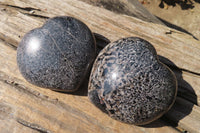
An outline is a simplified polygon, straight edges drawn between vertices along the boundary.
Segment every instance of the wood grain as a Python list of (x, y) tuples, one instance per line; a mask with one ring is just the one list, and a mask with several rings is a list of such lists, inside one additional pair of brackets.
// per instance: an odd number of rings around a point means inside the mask
[[(23, 2), (16, 0), (13, 3), (5, 0), (3, 0), (3, 5), (8, 5), (17, 4), (14, 6), (21, 7), (30, 7), (30, 6), (34, 9), (35, 13), (40, 12), (38, 14), (48, 17), (58, 16), (63, 15), (68, 15), (73, 16), (81, 20), (87, 24), (91, 28), (93, 32), (99, 33), (103, 35), (112, 41), (116, 40), (123, 37), (134, 36), (138, 36), (143, 38), (149, 41), (156, 47), (158, 54), (168, 58), (175, 63), (178, 67), (200, 74), (200, 54), (199, 50), (200, 46), (200, 42), (189, 35), (157, 24), (149, 23), (124, 15), (119, 15), (104, 9), (103, 9), (86, 4), (83, 2), (75, 0), (74, 1), (70, 0), (59, 0), (55, 2), (54, 0), (50, 0), (47, 2), (44, 0), (36, 1), (32, 1), (28, 0)], [(20, 40), (19, 36), (21, 37), (28, 31), (33, 28), (40, 26), (42, 23), (39, 19), (35, 19), (25, 10), (12, 7), (12, 13), (7, 13), (8, 8), (6, 11), (2, 12), (0, 17), (5, 19), (1, 22), (2, 28), (0, 32), (2, 33), (6, 32), (7, 38), (11, 38), (15, 40), (17, 44)], [(171, 30), (172, 34), (165, 34)], [(5, 29), (2, 23), (6, 24)], [(8, 31), (13, 30), (13, 33)], [(41, 11), (36, 10), (40, 9)]]
[[(81, 96), (69, 94), (55, 92), (47, 89), (37, 87), (26, 82), (20, 74), (17, 68), (16, 59), (16, 51), (8, 46), (2, 42), (0, 42), (0, 49), (5, 52), (0, 52), (0, 60), (5, 66), (1, 67), (0, 72), (0, 87), (1, 85), (0, 94), (0, 105), (8, 109), (0, 113), (2, 118), (1, 123), (6, 123), (1, 127), (6, 127), (8, 124), (12, 130), (11, 132), (16, 132), (21, 128), (21, 124), (25, 124), (27, 126), (41, 129), (47, 132), (78, 132), (76, 133), (92, 132), (90, 133), (97, 132), (101, 133), (103, 132), (108, 133), (125, 132), (129, 133), (134, 132), (142, 133), (143, 132), (150, 133), (154, 131), (159, 132), (165, 132), (174, 133), (178, 132), (171, 127), (160, 120), (159, 125), (162, 127), (156, 128), (147, 128), (139, 127), (132, 125), (128, 125), (114, 120), (109, 117), (103, 113), (91, 104), (86, 96)], [(21, 132), (27, 132), (31, 130), (23, 127)], [(1, 128), (0, 132), (3, 132), (5, 128)], [(8, 115), (3, 115), (6, 113)], [(10, 126), (10, 124), (11, 120), (12, 122)]]
[(153, 23), (165, 25), (160, 20), (153, 15), (145, 8), (142, 5), (138, 0), (106, 0), (80, 0), (96, 6), (102, 7), (111, 11), (121, 14), (123, 14), (135, 17), (147, 22), (151, 22)]
[[(3, 18), (0, 24), (2, 28), (0, 30), (0, 37), (7, 42), (17, 46), (19, 42), (25, 33), (34, 28), (41, 26), (46, 19), (46, 18), (55, 16), (60, 15), (68, 15), (73, 16), (81, 20), (87, 24), (92, 30), (92, 31), (103, 35), (112, 41), (114, 41), (122, 37), (135, 36), (141, 37), (151, 42), (155, 47), (159, 55), (163, 56), (172, 62), (172, 64), (178, 67), (183, 70), (182, 74), (177, 74), (191, 81), (189, 90), (184, 88), (184, 94), (182, 95), (187, 95), (188, 91), (193, 91), (194, 89), (196, 95), (200, 97), (200, 84), (199, 80), (200, 74), (200, 41), (196, 40), (191, 36), (189, 35), (161, 25), (151, 23), (147, 23), (131, 17), (123, 15), (119, 15), (101, 8), (92, 6), (80, 1), (72, 1), (68, 0), (62, 1), (49, 1), (48, 4), (41, 0), (36, 2), (28, 1), (19, 1), (15, 0), (15, 2), (5, 1), (1, 4), (1, 8), (6, 10), (1, 11), (0, 17)], [(26, 10), (30, 8), (36, 13), (32, 14), (29, 10)], [(197, 103), (200, 104), (200, 99), (197, 97)], [(189, 73), (187, 72), (194, 73), (194, 75), (187, 74)], [(165, 33), (171, 31), (171, 34), (167, 34)], [(179, 82), (181, 86), (184, 83)], [(60, 7), (59, 11), (57, 7)], [(187, 96), (189, 100), (190, 97)]]
[[(199, 114), (200, 107), (194, 104), (200, 104), (200, 51), (200, 42), (189, 35), (169, 28), (162, 25), (145, 22), (129, 16), (117, 14), (102, 8), (96, 7), (77, 0), (48, 0), (38, 0), (34, 1), (28, 0), (1, 0), (0, 5), (0, 75), (0, 124), (0, 132), (75, 132), (79, 133), (90, 132), (107, 132), (111, 133), (124, 132), (130, 133), (135, 132), (142, 133), (165, 132), (174, 133), (179, 132), (174, 128), (194, 132), (200, 132), (198, 123), (200, 123)], [(169, 120), (169, 123), (161, 119), (148, 126), (140, 127), (132, 125), (128, 125), (114, 120), (110, 118), (92, 105), (88, 100), (87, 96), (80, 93), (70, 94), (56, 92), (46, 89), (37, 87), (25, 81), (18, 70), (16, 60), (16, 48), (19, 42), (25, 33), (34, 28), (41, 26), (48, 17), (60, 16), (67, 15), (75, 17), (86, 23), (91, 29), (94, 32), (104, 36), (110, 40), (114, 41), (123, 37), (136, 36), (146, 39), (154, 45), (157, 51), (160, 56), (160, 60), (168, 65), (176, 74), (179, 86), (179, 95), (174, 106), (166, 115), (166, 119)], [(82, 90), (87, 89), (87, 86), (82, 86)], [(172, 122), (177, 125), (171, 127)], [(184, 113), (184, 108), (188, 107)], [(171, 34), (166, 33), (170, 32)]]

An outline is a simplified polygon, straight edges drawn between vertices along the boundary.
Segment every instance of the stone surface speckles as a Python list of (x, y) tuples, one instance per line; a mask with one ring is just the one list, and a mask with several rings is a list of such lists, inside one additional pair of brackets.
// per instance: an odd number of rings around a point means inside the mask
[(99, 54), (93, 66), (89, 82), (88, 93), (90, 101), (96, 106), (104, 112), (108, 113), (108, 115), (117, 120), (130, 124), (141, 125), (149, 123), (157, 119), (162, 116), (165, 112), (169, 110), (174, 102), (176, 96), (177, 90), (177, 82), (175, 76), (172, 71), (158, 60), (156, 51), (152, 45), (148, 42), (140, 38), (134, 37), (129, 38), (121, 39), (106, 46)]
[(32, 30), (25, 35), (21, 41), (18, 47), (17, 52), (17, 61), (19, 69), (21, 73), (27, 81), (41, 87), (48, 88), (53, 90), (69, 92), (77, 90), (81, 83), (85, 77), (89, 67), (93, 61), (95, 57), (96, 53), (96, 47), (95, 40), (92, 33), (86, 25), (80, 21), (71, 17), (63, 16), (49, 19), (42, 27)]

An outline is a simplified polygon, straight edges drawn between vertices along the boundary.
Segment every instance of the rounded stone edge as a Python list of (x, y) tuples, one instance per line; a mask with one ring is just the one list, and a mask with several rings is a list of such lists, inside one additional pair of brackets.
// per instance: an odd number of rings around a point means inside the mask
[[(97, 46), (95, 36), (93, 32), (91, 30), (85, 23), (78, 19), (74, 17), (68, 16), (57, 16), (50, 18), (45, 21), (40, 27), (37, 27), (29, 31), (25, 34), (24, 35), (19, 43), (18, 47), (17, 48), (17, 52), (18, 50), (19, 45), (20, 47), (20, 44), (27, 34), (31, 34), (34, 30), (42, 29), (45, 24), (46, 24), (50, 21), (52, 21), (52, 20), (60, 17), (65, 18), (75, 19), (75, 20), (80, 22), (87, 27), (91, 34), (94, 41), (94, 45), (95, 49), (94, 54), (95, 52), (93, 59), (92, 58), (91, 63), (88, 63), (88, 66), (87, 64), (86, 69), (83, 75), (83, 77), (87, 77), (85, 76), (90, 75), (89, 71), (90, 71), (93, 64), (96, 58), (97, 54), (96, 55), (97, 51)], [(53, 91), (62, 92), (67, 93), (67, 92), (71, 93), (72, 92), (76, 92), (80, 87), (83, 83), (85, 79), (85, 78), (82, 79), (75, 89), (65, 90), (67, 89), (63, 90), (65, 89), (59, 89), (47, 87), (37, 85), (29, 80), (28, 80), (25, 78), (25, 80), (34, 85), (42, 88), (49, 89)], [(26, 76), (24, 76), (23, 72), (22, 74), (18, 63), (18, 51), (17, 53), (16, 58), (17, 64), (20, 74), (24, 77)]]
[[(173, 71), (166, 65), (159, 60), (157, 52), (153, 45), (149, 42), (144, 39), (143, 39), (139, 37), (125, 37), (127, 38), (123, 38), (116, 40), (118, 41), (111, 42), (101, 50), (97, 56), (97, 57), (103, 54), (103, 52), (107, 50), (108, 48), (113, 46), (114, 44), (123, 39), (131, 38), (135, 38), (139, 40), (145, 41), (148, 44), (153, 48), (153, 53), (154, 51), (153, 55), (155, 55), (158, 62), (159, 63), (165, 67), (173, 76), (173, 80), (174, 78), (176, 88), (175, 89), (174, 88), (175, 92), (174, 98), (172, 102), (166, 111), (164, 111), (154, 119), (150, 121), (142, 123), (143, 124), (139, 123), (138, 124), (134, 123), (130, 123), (118, 120), (115, 119), (111, 117), (113, 119), (117, 121), (119, 121), (123, 123), (137, 125), (135, 126), (140, 126), (149, 124), (154, 121), (160, 118), (161, 117), (171, 109), (174, 104), (175, 103), (178, 89), (178, 82), (176, 77)], [(90, 85), (90, 81), (88, 84), (88, 98), (91, 103), (100, 110), (105, 113), (109, 115), (109, 114), (106, 109), (106, 105), (99, 104), (100, 102), (100, 98), (99, 100), (98, 94), (96, 94), (96, 97), (94, 97), (90, 96), (94, 93), (97, 93), (96, 90), (95, 89), (91, 89)], [(93, 61), (93, 66), (90, 74), (89, 81), (91, 80), (91, 77), (95, 67), (96, 63), (98, 59), (96, 58), (94, 62)], [(98, 104), (96, 103), (93, 102), (92, 99), (98, 100)], [(108, 45), (111, 44), (113, 45)]]

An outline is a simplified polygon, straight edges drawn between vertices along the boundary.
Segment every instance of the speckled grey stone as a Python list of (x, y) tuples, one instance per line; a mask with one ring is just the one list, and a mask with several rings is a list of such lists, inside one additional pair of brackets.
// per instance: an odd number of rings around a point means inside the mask
[(89, 28), (82, 22), (74, 18), (65, 16), (50, 18), (42, 27), (34, 29), (29, 32), (24, 36), (19, 45), (17, 49), (17, 61), (19, 69), (24, 78), (31, 83), (41, 87), (52, 89), (52, 90), (69, 92), (77, 90), (80, 85), (85, 77), (89, 67), (93, 61), (95, 57), (96, 53), (96, 46), (95, 42), (94, 37)]
[(176, 96), (177, 90), (177, 82), (175, 76), (172, 71), (158, 60), (156, 51), (152, 45), (148, 42), (140, 38), (134, 37), (129, 38), (121, 39), (106, 46), (99, 54), (93, 66), (89, 81), (88, 92), (89, 98), (92, 103), (104, 112), (108, 113), (109, 116), (117, 120), (130, 124), (141, 125), (149, 123), (157, 119), (162, 116), (165, 112), (169, 110), (174, 102)]

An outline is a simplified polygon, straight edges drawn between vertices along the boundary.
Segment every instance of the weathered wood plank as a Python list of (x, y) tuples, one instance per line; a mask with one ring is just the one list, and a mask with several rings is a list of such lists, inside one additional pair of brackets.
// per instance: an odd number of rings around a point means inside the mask
[[(166, 114), (167, 118), (174, 122), (175, 123), (180, 127), (184, 127), (185, 131), (188, 131), (192, 133), (199, 133), (200, 131), (200, 107), (199, 107), (195, 105), (190, 102), (179, 97), (177, 97), (175, 104), (170, 111)], [(192, 122), (192, 127), (191, 125)]]
[[(49, 1), (48, 6), (45, 1), (40, 0), (36, 2), (30, 1), (23, 1), (17, 0), (14, 2), (4, 0), (0, 5), (1, 9), (0, 18), (4, 18), (0, 22), (1, 27), (0, 32), (0, 38), (13, 45), (17, 46), (23, 35), (30, 30), (37, 27), (41, 26), (44, 21), (45, 21), (44, 17), (52, 17), (58, 15), (68, 15), (73, 16), (82, 20), (89, 25), (93, 32), (96, 32), (108, 38), (112, 41), (116, 40), (122, 37), (133, 36), (138, 36), (143, 38), (151, 42), (156, 48), (159, 54), (172, 61), (174, 63), (168, 65), (175, 65), (184, 71), (176, 73), (180, 78), (178, 79), (185, 79), (183, 80), (179, 80), (179, 84), (185, 89), (185, 83), (191, 87), (186, 87), (186, 89), (182, 90), (182, 95), (190, 99), (196, 103), (200, 104), (200, 81), (200, 60), (200, 41), (196, 40), (190, 36), (181, 32), (159, 25), (150, 23), (147, 23), (134, 18), (122, 15), (119, 15), (103, 9), (89, 5), (79, 1), (72, 1), (68, 0), (62, 1)], [(197, 97), (193, 96), (187, 96), (189, 92), (194, 92)], [(33, 14), (29, 12), (31, 11), (26, 9), (30, 9), (36, 13)], [(171, 31), (173, 32), (170, 34), (166, 34), (164, 33)], [(184, 80), (188, 82), (187, 84)], [(56, 7), (60, 7), (59, 9)]]
[[(18, 123), (24, 124), (27, 126), (32, 127), (39, 130), (47, 132), (72, 132), (83, 133), (85, 132), (90, 133), (97, 132), (113, 133), (120, 132), (125, 132), (129, 133), (134, 132), (142, 133), (161, 132), (175, 133), (178, 132), (161, 120), (157, 121), (160, 127), (158, 128), (151, 128), (139, 127), (132, 125), (125, 124), (114, 120), (109, 117), (103, 113), (91, 104), (86, 96), (81, 96), (62, 93), (55, 92), (50, 90), (37, 87), (25, 81), (21, 76), (17, 68), (16, 59), (16, 51), (10, 47), (0, 42), (0, 49), (5, 52), (0, 52), (0, 60), (1, 64), (6, 64), (0, 68), (0, 103), (3, 105), (8, 105), (11, 111), (7, 113), (7, 120), (0, 111), (1, 116), (5, 119), (2, 120), (0, 118), (1, 123), (9, 124), (10, 121), (17, 123), (9, 126), (12, 127), (16, 127), (16, 129), (20, 129), (21, 125)], [(31, 130), (26, 128), (21, 128), (22, 132), (25, 132)], [(0, 130), (0, 131), (1, 132), (5, 129), (4, 124)], [(15, 129), (12, 130), (15, 131)]]
[(12, 105), (1, 100), (0, 101), (0, 132), (3, 133), (12, 133), (10, 132), (15, 133), (19, 132), (21, 133), (25, 133), (24, 131), (33, 133), (37, 133), (37, 131), (33, 130), (30, 128), (28, 128), (24, 126), (19, 123), (14, 119), (12, 114), (16, 111), (15, 110)]
[[(28, 31), (42, 25), (46, 18), (61, 15), (69, 15), (80, 19), (86, 23), (93, 31), (102, 35), (113, 41), (122, 37), (135, 36), (141, 37), (151, 42), (156, 48), (158, 54), (173, 62), (165, 62), (175, 71), (179, 84), (179, 89), (183, 97), (195, 103), (196, 100), (200, 104), (200, 81), (200, 54), (199, 52), (200, 48), (199, 41), (184, 33), (156, 24), (148, 23), (128, 16), (115, 14), (107, 10), (92, 6), (77, 0), (59, 0), (55, 1), (51, 0), (47, 1), (43, 0), (38, 1), (24, 0), (9, 1), (3, 0), (0, 3), (0, 39), (2, 40), (0, 43), (0, 84), (2, 89), (0, 89), (0, 100), (2, 105), (15, 112), (16, 113), (8, 113), (9, 119), (0, 119), (1, 123), (5, 123), (2, 127), (9, 125), (10, 120), (12, 126), (16, 126), (16, 132), (22, 129), (21, 132), (32, 131), (32, 130), (21, 125), (23, 124), (36, 129), (47, 132), (140, 132), (145, 132), (149, 133), (154, 132), (177, 132), (161, 120), (158, 123), (156, 128), (139, 127), (118, 122), (110, 118), (94, 107), (88, 100), (86, 96), (82, 96), (59, 93), (37, 87), (27, 83), (19, 73), (16, 63), (16, 48), (23, 35)], [(177, 109), (172, 108), (172, 110), (166, 118), (173, 118), (180, 128), (186, 129), (189, 131), (198, 131), (197, 125), (193, 125), (185, 120), (191, 119), (191, 115), (188, 114)], [(188, 110), (192, 114), (197, 114), (199, 107), (194, 105)], [(176, 113), (182, 113), (184, 117), (180, 118), (176, 118)], [(192, 120), (199, 122), (199, 118), (192, 117)], [(197, 98), (190, 94), (196, 94)], [(170, 32), (172, 34), (166, 34), (166, 32)], [(178, 68), (174, 69), (175, 64)], [(1, 128), (2, 133), (5, 129)], [(9, 46), (9, 45), (15, 46), (13, 48)]]
[(148, 12), (146, 8), (143, 7), (141, 3), (137, 0), (125, 0), (127, 1), (121, 0), (80, 0), (86, 2), (93, 5), (102, 7), (106, 9), (110, 10), (117, 13), (124, 14), (138, 18), (144, 21), (151, 22), (159, 24), (165, 24), (161, 22), (161, 21), (149, 12)]
[[(35, 9), (39, 9), (42, 11), (34, 10), (36, 14), (41, 14), (47, 17), (51, 17), (59, 15), (68, 15), (73, 16), (81, 20), (87, 24), (93, 31), (101, 34), (113, 41), (123, 37), (132, 36), (138, 36), (143, 38), (151, 42), (156, 48), (159, 54), (169, 59), (175, 63), (179, 67), (196, 73), (200, 73), (200, 51), (199, 53), (200, 45), (200, 41), (196, 40), (191, 36), (187, 34), (165, 27), (162, 25), (155, 24), (144, 22), (129, 16), (121, 15), (116, 14), (104, 9), (92, 6), (80, 1), (74, 0), (73, 1), (69, 0), (59, 0), (57, 1), (51, 0), (47, 2), (45, 0), (35, 1), (29, 1), (31, 0), (23, 1), (17, 0), (13, 2), (2, 0), (1, 4), (7, 4), (25, 8), (26, 7), (32, 7)], [(1, 21), (1, 25), (10, 25), (7, 31), (4, 27), (0, 32), (2, 33), (6, 32), (7, 37), (14, 38), (18, 43), (20, 40), (19, 35), (22, 36), (29, 30), (42, 24), (41, 23), (40, 19), (33, 19), (28, 12), (17, 8), (13, 9), (13, 6), (12, 8), (13, 13), (8, 13), (7, 11), (1, 12), (1, 18), (4, 18), (4, 21)], [(7, 32), (9, 28), (13, 28), (13, 32)], [(171, 34), (166, 34), (166, 32), (170, 32), (171, 30)], [(9, 6), (5, 9), (9, 10)], [(29, 16), (26, 15), (29, 14)]]

